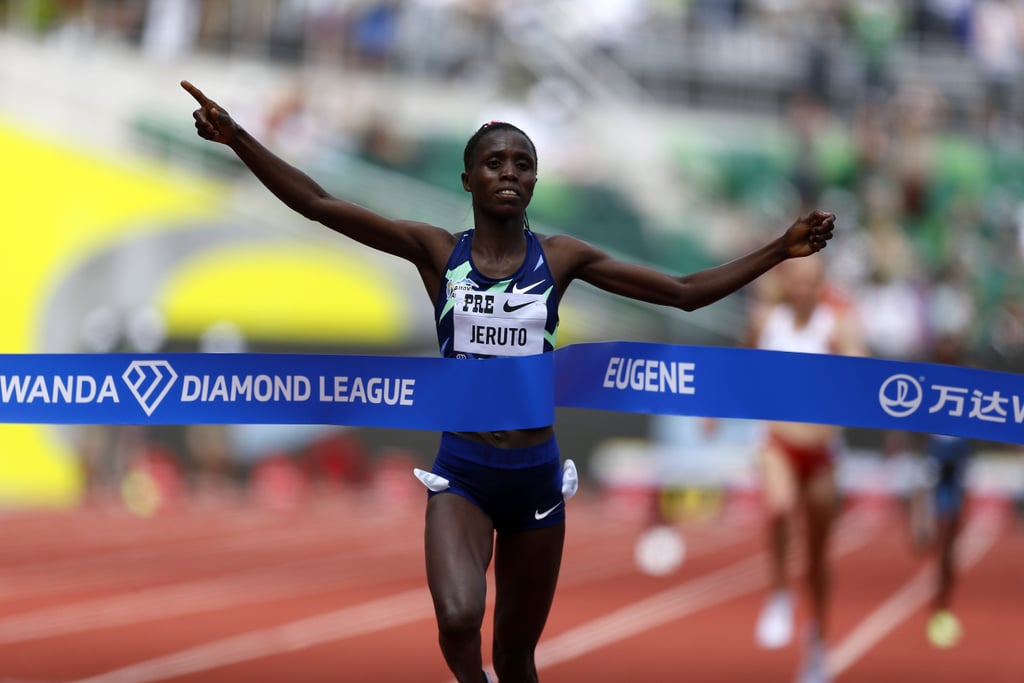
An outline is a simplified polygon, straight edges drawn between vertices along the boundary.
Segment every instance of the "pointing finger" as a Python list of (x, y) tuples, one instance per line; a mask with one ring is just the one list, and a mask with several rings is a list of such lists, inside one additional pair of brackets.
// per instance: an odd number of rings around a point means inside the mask
[(192, 95), (201, 106), (212, 105), (213, 103), (201, 90), (186, 80), (182, 80), (180, 84), (188, 93)]

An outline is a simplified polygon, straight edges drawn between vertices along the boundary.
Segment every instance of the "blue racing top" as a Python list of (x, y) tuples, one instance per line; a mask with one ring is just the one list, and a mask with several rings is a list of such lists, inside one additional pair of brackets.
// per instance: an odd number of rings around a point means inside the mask
[(509, 277), (497, 280), (484, 275), (474, 266), (471, 253), (473, 229), (462, 233), (448, 260), (444, 285), (435, 302), (435, 317), (440, 351), (444, 357), (479, 358), (534, 355), (554, 351), (558, 322), (558, 299), (553, 278), (539, 240), (530, 230), (526, 228), (527, 248), (525, 258), (517, 271)]

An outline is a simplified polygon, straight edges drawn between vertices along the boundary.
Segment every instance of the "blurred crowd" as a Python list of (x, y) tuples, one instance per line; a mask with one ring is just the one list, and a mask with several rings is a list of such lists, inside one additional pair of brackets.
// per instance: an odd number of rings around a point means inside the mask
[[(0, 20), (10, 29), (60, 36), (67, 41), (122, 41), (158, 59), (194, 52), (254, 56), (271, 62), (331, 65), (438, 79), (463, 79), (501, 84), (502, 91), (541, 97), (537, 108), (565, 108), (562, 121), (605, 88), (701, 107), (716, 106), (710, 91), (732, 80), (742, 90), (744, 70), (752, 80), (775, 83), (775, 92), (735, 103), (775, 115), (797, 151), (778, 168), (790, 184), (776, 196), (778, 214), (790, 213), (791, 204), (825, 206), (842, 213), (842, 225), (850, 227), (833, 268), (862, 305), (873, 351), (884, 357), (922, 358), (932, 337), (947, 334), (968, 335), (980, 363), (1015, 370), (1024, 364), (1024, 283), (1016, 275), (1024, 247), (1024, 186), (1015, 179), (1021, 135), (1021, 60), (1024, 43), (1023, 3), (1013, 0), (922, 0), (900, 3), (865, 0), (606, 0), (602, 2), (463, 0), (3, 0)], [(315, 145), (315, 129), (299, 85), (266, 106), (264, 132), (270, 144)], [(369, 158), (398, 166), (411, 145), (382, 126), (362, 130), (360, 145)], [(845, 168), (835, 169), (836, 137), (846, 155)], [(667, 75), (675, 66), (677, 88), (666, 90)], [(773, 63), (786, 79), (767, 78)], [(706, 63), (703, 86), (695, 68)], [(728, 38), (730, 53), (715, 51)], [(542, 144), (548, 159), (559, 152)]]
[[(796, 56), (788, 65), (789, 76), (828, 90), (835, 60), (850, 56), (869, 87), (885, 89), (901, 79), (909, 56), (934, 55), (946, 49), (967, 57), (979, 69), (990, 106), (1016, 106), (1013, 87), (1020, 68), (1020, 3), (1013, 0), (734, 0), (463, 0), (1, 0), (0, 27), (64, 35), (69, 39), (120, 41), (139, 46), (152, 56), (169, 57), (196, 50), (263, 57), (271, 61), (347, 65), (449, 78), (498, 78), (513, 85), (519, 69), (532, 58), (516, 48), (553, 42), (565, 58), (584, 63), (611, 56), (641, 81), (643, 68), (684, 72), (692, 65), (670, 62), (681, 46), (712, 45), (728, 40), (731, 50), (718, 56), (732, 63), (700, 67), (766, 72), (788, 53)], [(612, 66), (605, 64), (604, 80), (613, 81)]]

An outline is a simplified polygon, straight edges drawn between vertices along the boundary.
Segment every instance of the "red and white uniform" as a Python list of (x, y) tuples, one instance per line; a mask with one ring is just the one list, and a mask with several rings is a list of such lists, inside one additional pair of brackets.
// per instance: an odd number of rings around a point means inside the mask
[[(756, 345), (760, 349), (804, 353), (836, 353), (836, 330), (839, 316), (837, 308), (826, 303), (817, 305), (811, 316), (804, 325), (799, 325), (792, 307), (784, 304), (774, 305), (764, 320)], [(821, 469), (832, 467), (837, 446), (835, 429), (818, 425), (802, 425), (786, 423), (771, 423), (767, 432), (768, 443), (784, 454), (800, 480), (805, 481)]]

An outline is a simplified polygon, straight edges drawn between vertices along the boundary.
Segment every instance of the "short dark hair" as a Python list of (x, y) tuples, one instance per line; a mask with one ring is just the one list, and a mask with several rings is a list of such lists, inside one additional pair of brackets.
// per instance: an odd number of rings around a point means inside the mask
[(493, 132), (503, 131), (513, 131), (523, 136), (529, 144), (535, 160), (537, 160), (537, 153), (536, 148), (531, 138), (522, 130), (513, 124), (502, 121), (492, 121), (482, 125), (469, 139), (466, 144), (464, 151), (464, 170), (469, 171), (473, 155), (480, 141), (487, 135)]

